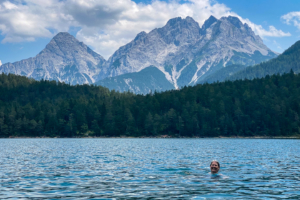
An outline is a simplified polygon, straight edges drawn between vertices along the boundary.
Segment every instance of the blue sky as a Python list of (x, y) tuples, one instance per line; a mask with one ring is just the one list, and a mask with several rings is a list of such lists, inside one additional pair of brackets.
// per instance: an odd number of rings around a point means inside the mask
[(82, 41), (107, 59), (111, 54), (121, 46), (131, 41), (139, 32), (144, 31), (148, 32), (157, 27), (161, 27), (171, 18), (179, 16), (183, 17), (191, 16), (201, 25), (211, 14), (218, 18), (224, 16), (233, 15), (237, 16), (244, 22), (248, 23), (255, 33), (261, 37), (266, 45), (275, 52), (282, 52), (300, 39), (300, 0), (225, 0), (166, 0), (162, 1), (142, 0), (121, 0), (117, 1), (105, 0), (97, 1), (87, 0), (83, 1), (75, 0), (30, 0), (6, 1), (0, 1), (0, 57), (1, 63), (13, 62), (32, 57), (39, 53), (47, 44), (55, 34), (62, 31), (66, 31), (75, 36), (78, 40)]
[(280, 17), (292, 12), (300, 12), (300, 1), (296, 0), (259, 0), (242, 0), (238, 1), (232, 0), (224, 0), (219, 2), (221, 2), (230, 7), (232, 11), (244, 18), (248, 18), (253, 23), (261, 25), (265, 28), (272, 25), (278, 29), (291, 34), (291, 36), (285, 37), (264, 37), (263, 40), (268, 47), (274, 51), (278, 52), (282, 52), (288, 48), (297, 41), (300, 40), (300, 29), (297, 29), (295, 26), (286, 24)]

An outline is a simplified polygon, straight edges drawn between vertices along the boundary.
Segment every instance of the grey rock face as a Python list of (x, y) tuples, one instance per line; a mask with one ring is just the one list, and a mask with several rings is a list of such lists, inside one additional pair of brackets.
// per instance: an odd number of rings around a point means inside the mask
[(147, 94), (151, 92), (158, 92), (175, 89), (173, 85), (167, 80), (163, 72), (162, 72), (157, 68), (153, 66), (150, 66), (138, 72), (129, 73), (113, 77), (109, 77), (99, 81), (94, 84), (96, 85), (100, 85), (109, 88), (110, 90), (114, 90), (122, 92), (126, 92), (129, 91), (138, 94)]
[[(247, 65), (253, 65), (277, 56), (277, 54), (273, 52), (264, 45), (260, 37), (256, 35), (247, 24), (243, 24), (238, 18), (230, 16), (218, 19), (212, 16), (201, 26), (190, 17), (170, 19), (164, 27), (155, 29), (148, 33), (144, 32), (139, 33), (131, 42), (121, 47), (106, 61), (99, 55), (67, 33), (60, 33), (55, 36), (42, 52), (35, 57), (12, 63), (7, 63), (0, 66), (0, 72), (19, 74), (39, 80), (43, 79), (48, 80), (54, 80), (74, 84), (91, 84), (97, 83), (115, 88), (122, 88), (121, 91), (133, 88), (131, 91), (139, 93), (151, 90), (156, 90), (163, 91), (172, 88), (179, 88), (186, 85), (193, 85), (213, 80), (217, 81), (220, 73), (220, 71), (229, 71), (234, 74), (234, 70), (239, 70), (237, 66)], [(161, 79), (161, 73), (158, 73), (153, 70), (143, 70), (150, 66), (154, 66), (164, 74), (165, 78)], [(148, 80), (152, 81), (151, 85), (142, 83), (143, 79), (136, 78), (142, 74)], [(223, 69), (232, 64), (236, 66), (227, 70)], [(129, 85), (125, 80), (133, 79)], [(129, 73), (128, 78), (127, 76), (118, 77)], [(172, 86), (166, 84), (166, 79)], [(144, 74), (150, 73), (151, 77)], [(154, 84), (154, 81), (159, 82), (159, 84)], [(116, 77), (114, 80), (109, 77)]]
[(47, 80), (54, 80), (74, 84), (89, 84), (95, 82), (95, 77), (101, 70), (98, 66), (103, 64), (106, 60), (104, 58), (91, 50), (91, 49), (68, 33), (58, 33), (50, 42), (36, 57), (27, 59), (17, 62), (3, 64), (0, 68), (0, 72), (17, 74), (40, 80), (42, 79)]
[(99, 79), (103, 77), (110, 77), (133, 72), (139, 71), (151, 65), (155, 66), (165, 73), (169, 81), (173, 81), (171, 74), (166, 73), (164, 67), (169, 64), (170, 60), (180, 60), (182, 52), (186, 52), (183, 54), (190, 55), (192, 59), (192, 54), (189, 50), (195, 43), (199, 37), (201, 37), (198, 23), (189, 17), (182, 19), (180, 17), (169, 20), (167, 24), (163, 28), (155, 29), (147, 34), (145, 32), (139, 33), (134, 40), (126, 45), (119, 48), (109, 59), (104, 68), (104, 74), (100, 74)]
[(103, 66), (103, 71), (98, 75), (98, 80), (108, 77), (112, 77), (128, 73), (137, 72), (151, 65), (156, 67), (163, 72), (168, 80), (177, 88), (186, 85), (193, 85), (203, 81), (206, 77), (227, 66), (233, 64), (252, 65), (275, 57), (277, 54), (273, 52), (264, 45), (260, 37), (256, 35), (247, 24), (243, 24), (238, 18), (230, 16), (228, 17), (223, 17), (219, 20), (212, 16), (203, 24), (202, 29), (190, 16), (183, 19), (179, 17), (169, 20), (165, 26), (154, 30), (148, 33), (142, 32), (137, 35), (135, 39), (126, 45), (119, 48), (109, 59)]

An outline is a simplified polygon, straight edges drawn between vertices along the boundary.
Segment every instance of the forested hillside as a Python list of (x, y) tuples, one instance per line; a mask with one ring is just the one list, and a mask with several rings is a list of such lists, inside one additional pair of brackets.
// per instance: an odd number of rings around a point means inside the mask
[(80, 85), (74, 86), (53, 81), (36, 81), (15, 75), (0, 75), (0, 137), (21, 136), (39, 137), (44, 136), (53, 137), (116, 136), (152, 136), (169, 135), (175, 137), (185, 136), (190, 137), (243, 136), (288, 136), (300, 134), (300, 123), (299, 119), (300, 105), (300, 76), (291, 72), (282, 76), (276, 75), (260, 79), (209, 84), (199, 85), (192, 87), (185, 87), (181, 90), (176, 90), (146, 95), (135, 95), (131, 93), (120, 93), (97, 86)]
[(263, 62), (257, 65), (251, 66), (241, 70), (231, 76), (230, 76), (226, 79), (230, 80), (247, 79), (261, 78), (267, 76), (267, 75), (280, 74), (288, 73), (291, 69), (296, 73), (300, 73), (300, 41), (298, 41), (284, 52), (282, 54), (275, 58), (266, 62)]

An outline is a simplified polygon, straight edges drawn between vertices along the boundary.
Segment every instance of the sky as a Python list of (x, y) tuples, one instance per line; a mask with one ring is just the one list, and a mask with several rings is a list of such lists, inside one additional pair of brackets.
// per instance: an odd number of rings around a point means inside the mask
[(196, 20), (200, 26), (212, 15), (218, 18), (231, 15), (239, 18), (243, 23), (247, 23), (257, 35), (261, 37), (266, 45), (273, 51), (281, 53), (300, 39), (300, 0), (254, 0), (0, 0), (0, 65), (9, 62), (14, 62), (36, 56), (50, 41), (58, 32), (68, 32), (87, 45), (106, 59), (108, 59), (119, 47), (124, 45), (133, 40), (136, 35), (142, 31), (149, 32), (155, 28), (163, 27), (169, 19), (176, 17), (183, 17), (190, 16)]

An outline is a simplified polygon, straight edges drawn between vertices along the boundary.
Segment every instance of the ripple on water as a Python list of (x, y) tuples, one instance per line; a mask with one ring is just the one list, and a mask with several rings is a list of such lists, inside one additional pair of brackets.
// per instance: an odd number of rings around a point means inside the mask
[[(0, 139), (1, 148), (0, 155), (0, 199), (15, 198), (88, 199), (126, 199), (130, 198), (193, 199), (300, 199), (300, 160), (300, 149), (299, 140), (204, 139)], [(209, 167), (210, 161), (216, 159), (221, 162), (221, 172), (223, 176), (212, 178), (209, 174)]]

